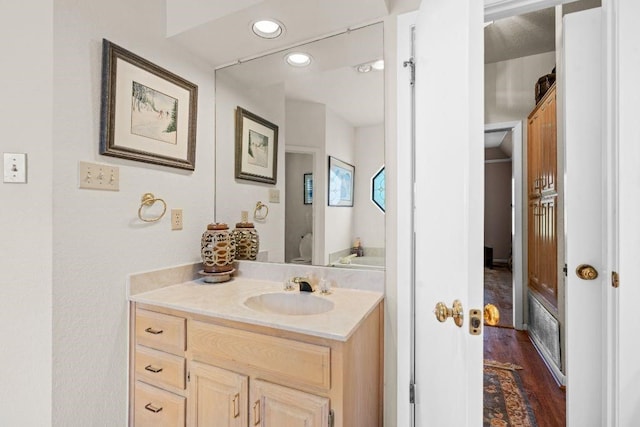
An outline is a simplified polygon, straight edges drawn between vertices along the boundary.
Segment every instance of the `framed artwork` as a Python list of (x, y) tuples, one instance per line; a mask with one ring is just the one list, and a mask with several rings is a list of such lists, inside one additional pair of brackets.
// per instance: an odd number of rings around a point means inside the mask
[(189, 170), (195, 170), (196, 119), (197, 115), (197, 86), (178, 76), (103, 38), (101, 119), (100, 128), (100, 154)]
[(235, 161), (235, 178), (271, 184), (276, 184), (277, 180), (278, 126), (238, 106), (236, 112), (235, 146), (236, 150)]
[(304, 179), (303, 188), (304, 190), (303, 201), (305, 205), (309, 205), (313, 203), (313, 173), (304, 173)]
[(329, 156), (328, 179), (328, 205), (332, 206), (353, 207), (354, 174), (355, 170), (354, 166), (333, 157)]

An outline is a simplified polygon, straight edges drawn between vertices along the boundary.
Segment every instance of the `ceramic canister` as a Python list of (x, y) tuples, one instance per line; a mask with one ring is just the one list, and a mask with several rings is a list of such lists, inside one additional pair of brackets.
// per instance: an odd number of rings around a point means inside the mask
[(256, 260), (259, 248), (259, 237), (257, 231), (252, 223), (248, 222), (236, 223), (236, 227), (233, 231), (233, 234), (236, 245), (236, 259), (241, 260)]
[(207, 225), (207, 230), (203, 233), (201, 241), (201, 255), (204, 267), (204, 271), (208, 273), (222, 273), (232, 270), (236, 252), (236, 245), (235, 240), (227, 225), (222, 223), (216, 223)]

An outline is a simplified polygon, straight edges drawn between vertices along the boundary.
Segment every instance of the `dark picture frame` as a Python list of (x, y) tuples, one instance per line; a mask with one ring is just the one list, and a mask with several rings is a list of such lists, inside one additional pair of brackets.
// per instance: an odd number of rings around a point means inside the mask
[(235, 137), (235, 178), (271, 184), (277, 184), (278, 137), (278, 126), (238, 106), (236, 110)]
[(303, 198), (303, 202), (305, 205), (309, 205), (313, 204), (313, 173), (304, 173), (303, 176), (303, 192), (304, 190)]
[(189, 170), (195, 170), (198, 86), (171, 72), (103, 38), (100, 138), (100, 154), (115, 157)]
[(329, 155), (328, 162), (328, 206), (349, 207), (353, 207), (354, 195), (354, 189), (355, 167), (352, 165)]

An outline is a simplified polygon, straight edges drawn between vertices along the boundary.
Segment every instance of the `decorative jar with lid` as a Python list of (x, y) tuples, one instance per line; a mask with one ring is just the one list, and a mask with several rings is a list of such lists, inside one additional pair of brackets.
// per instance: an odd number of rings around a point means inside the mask
[(247, 221), (247, 217), (246, 212), (242, 212), (242, 221), (236, 224), (236, 228), (232, 231), (236, 246), (236, 259), (241, 260), (256, 260), (259, 248), (259, 238), (257, 230), (255, 228), (253, 223)]
[(234, 238), (227, 225), (223, 223), (216, 223), (207, 225), (207, 230), (203, 233), (201, 241), (201, 255), (204, 267), (204, 272), (209, 273), (221, 273), (233, 270), (233, 263), (235, 259), (236, 251), (236, 243)]

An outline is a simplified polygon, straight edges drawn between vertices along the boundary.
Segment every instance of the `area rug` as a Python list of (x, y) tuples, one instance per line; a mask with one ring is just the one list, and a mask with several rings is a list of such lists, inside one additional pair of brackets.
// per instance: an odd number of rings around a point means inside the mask
[(522, 368), (514, 364), (485, 360), (484, 367), (484, 393), (483, 426), (488, 427), (505, 427), (509, 426), (528, 427), (537, 427), (535, 417), (529, 403), (517, 370)]
[(513, 324), (512, 309), (513, 311), (512, 284), (512, 274), (505, 265), (496, 264), (493, 269), (484, 268), (484, 305), (491, 303), (496, 306), (500, 313), (500, 320), (497, 326), (512, 328)]

